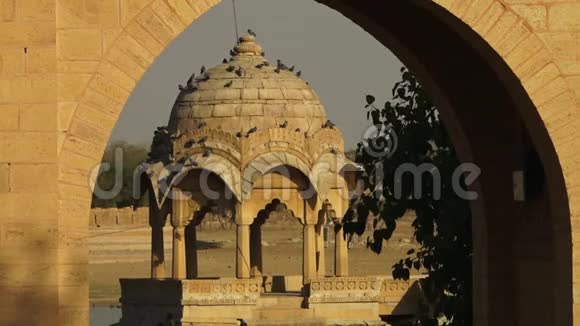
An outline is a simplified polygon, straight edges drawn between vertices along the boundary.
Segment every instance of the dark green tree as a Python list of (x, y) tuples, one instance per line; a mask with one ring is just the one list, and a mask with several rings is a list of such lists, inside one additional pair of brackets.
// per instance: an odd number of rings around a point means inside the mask
[[(369, 94), (366, 99), (367, 117), (375, 127), (374, 131), (359, 144), (356, 154), (356, 161), (363, 165), (367, 172), (364, 177), (368, 192), (358, 199), (357, 215), (360, 223), (364, 223), (370, 213), (384, 220), (386, 228), (375, 231), (369, 247), (377, 253), (381, 252), (383, 240), (388, 240), (396, 229), (398, 220), (408, 211), (415, 211), (416, 217), (413, 222), (414, 236), (421, 248), (416, 251), (412, 250), (392, 268), (394, 278), (408, 279), (413, 269), (428, 275), (421, 283), (426, 299), (420, 310), (421, 314), (414, 325), (438, 325), (438, 320), (453, 326), (472, 325), (472, 244), (471, 215), (469, 202), (459, 197), (452, 185), (452, 175), (460, 163), (436, 108), (419, 82), (406, 68), (401, 68), (402, 80), (396, 83), (392, 91), (392, 100), (386, 102), (384, 107), (377, 107), (375, 97)], [(413, 166), (433, 166), (440, 172), (440, 188), (428, 171), (420, 176), (420, 188), (416, 187), (415, 177), (412, 173), (396, 174), (397, 168), (409, 163)]]
[[(136, 168), (142, 163), (147, 160), (149, 149), (145, 146), (131, 144), (121, 141), (110, 144), (107, 148), (103, 156), (102, 163), (108, 163), (109, 169), (105, 170), (102, 166), (97, 179), (96, 184), (100, 189), (107, 190), (111, 190), (115, 185), (117, 173), (121, 178), (122, 186), (119, 193), (113, 198), (101, 198), (94, 193), (93, 196), (92, 206), (104, 208), (107, 207), (127, 207), (135, 204), (135, 200), (133, 197), (133, 175)], [(137, 205), (146, 205), (146, 199), (141, 199)], [(116, 164), (116, 159), (122, 157), (122, 164)]]

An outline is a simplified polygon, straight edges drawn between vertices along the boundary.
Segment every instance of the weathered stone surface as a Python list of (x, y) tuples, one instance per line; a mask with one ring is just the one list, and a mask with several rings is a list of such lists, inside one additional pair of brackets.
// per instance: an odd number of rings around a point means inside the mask
[[(78, 30), (64, 30), (58, 32), (58, 55), (59, 59), (76, 60), (100, 60), (102, 53), (102, 47), (101, 34), (98, 29), (80, 29)], [(79, 44), (86, 44), (86, 46), (79, 46)]]
[(13, 130), (17, 130), (19, 127), (19, 104), (2, 104), (0, 107), (0, 114), (2, 115), (2, 119), (0, 119), (0, 130), (8, 131)]

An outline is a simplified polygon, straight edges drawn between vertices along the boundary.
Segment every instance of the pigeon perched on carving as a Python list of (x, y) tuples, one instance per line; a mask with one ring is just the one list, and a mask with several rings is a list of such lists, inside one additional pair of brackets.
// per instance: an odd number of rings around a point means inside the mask
[(187, 86), (190, 88), (192, 87), (195, 80), (195, 73), (193, 73), (190, 77), (187, 82)]
[(257, 127), (255, 127), (251, 128), (248, 132), (247, 135), (253, 134), (253, 133), (257, 132)]
[(185, 149), (186, 148), (190, 148), (195, 144), (195, 140), (194, 139), (192, 139), (188, 141), (184, 144)]
[(148, 160), (146, 160), (150, 163), (158, 162), (160, 161), (166, 164), (172, 160), (173, 146), (173, 142), (169, 133), (166, 126), (162, 126), (164, 127), (159, 127), (154, 131), (154, 135), (148, 156)]
[(323, 128), (328, 129), (334, 129), (336, 126), (332, 121), (328, 120), (324, 123)]

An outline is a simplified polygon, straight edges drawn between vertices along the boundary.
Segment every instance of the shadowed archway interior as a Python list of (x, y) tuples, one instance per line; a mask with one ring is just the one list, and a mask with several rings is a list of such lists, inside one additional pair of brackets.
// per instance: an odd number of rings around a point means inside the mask
[[(484, 171), (477, 184), (472, 186), (481, 194), (472, 205), (474, 220), (474, 308), (476, 324), (487, 325), (513, 324), (536, 322), (566, 324), (571, 322), (572, 293), (571, 288), (562, 285), (571, 283), (571, 243), (569, 221), (564, 180), (554, 147), (535, 106), (518, 78), (500, 55), (479, 35), (463, 22), (436, 4), (417, 1), (366, 4), (362, 6), (353, 1), (328, 2), (319, 1), (344, 14), (394, 52), (400, 60), (414, 72), (429, 91), (440, 111), (462, 161), (475, 163)], [(519, 203), (514, 200), (513, 172), (525, 169), (530, 152), (536, 153), (540, 163), (540, 172), (548, 182), (535, 198)], [(526, 311), (532, 307), (541, 313), (531, 316)], [(532, 294), (538, 291), (543, 293), (541, 300)], [(553, 302), (546, 307), (545, 301)]]
[[(572, 283), (572, 260), (570, 218), (565, 183), (556, 152), (540, 116), (519, 79), (498, 53), (483, 39), (463, 22), (432, 2), (413, 1), (358, 5), (353, 1), (332, 2), (321, 1), (345, 14), (393, 51), (418, 77), (428, 90), (441, 113), (461, 160), (477, 164), (483, 172), (475, 187), (481, 197), (472, 204), (474, 236), (474, 316), (476, 324), (505, 325), (544, 323), (548, 324), (567, 325), (572, 323), (572, 289), (568, 285)], [(547, 183), (538, 196), (519, 203), (514, 200), (513, 172), (525, 169), (529, 151), (537, 154), (542, 165), (541, 177), (546, 179)], [(542, 299), (537, 298), (537, 292), (542, 292)], [(538, 313), (529, 314), (531, 308)]]

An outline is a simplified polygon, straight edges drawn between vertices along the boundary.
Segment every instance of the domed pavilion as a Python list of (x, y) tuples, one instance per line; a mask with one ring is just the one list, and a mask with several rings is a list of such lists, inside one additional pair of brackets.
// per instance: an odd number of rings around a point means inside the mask
[[(143, 176), (150, 194), (150, 223), (152, 230), (151, 280), (121, 280), (123, 296), (123, 325), (131, 325), (145, 313), (155, 322), (171, 307), (171, 314), (183, 320), (214, 314), (216, 310), (206, 310), (202, 307), (228, 307), (223, 319), (253, 318), (251, 310), (238, 307), (255, 306), (264, 290), (265, 277), (262, 272), (261, 226), (272, 211), (282, 207), (303, 225), (303, 274), (296, 290), (310, 299), (310, 305), (324, 304), (329, 291), (337, 279), (348, 278), (348, 249), (341, 221), (349, 207), (349, 191), (353, 186), (357, 166), (345, 157), (343, 137), (339, 129), (329, 120), (317, 94), (301, 77), (301, 73), (281, 62), (271, 63), (264, 57), (262, 47), (256, 43), (254, 36), (242, 36), (232, 52), (232, 57), (221, 64), (193, 75), (180, 90), (172, 110), (168, 127), (156, 130), (149, 161), (144, 165)], [(236, 279), (199, 279), (196, 242), (196, 227), (208, 212), (217, 212), (234, 219), (237, 229)], [(329, 273), (325, 270), (323, 225), (333, 225), (335, 233), (335, 270)], [(380, 292), (379, 281), (352, 277), (351, 302), (357, 290), (356, 299), (368, 297), (368, 291)], [(166, 276), (163, 242), (163, 228), (168, 218), (173, 228), (172, 273)], [(378, 318), (378, 312), (372, 309), (368, 319)], [(179, 295), (169, 289), (181, 288)], [(348, 288), (341, 282), (340, 292)]]

